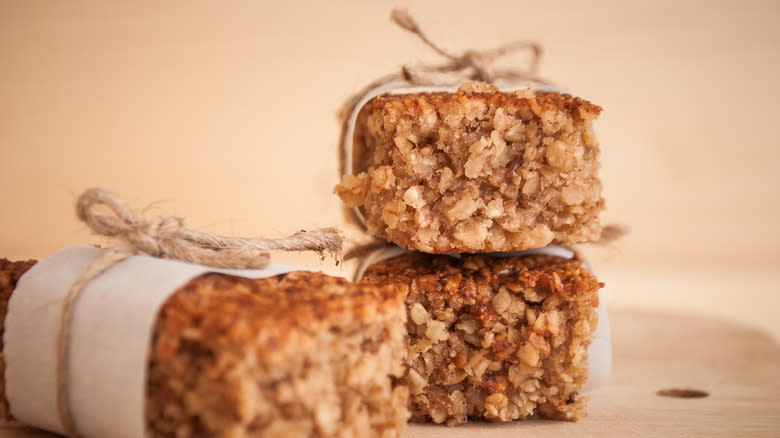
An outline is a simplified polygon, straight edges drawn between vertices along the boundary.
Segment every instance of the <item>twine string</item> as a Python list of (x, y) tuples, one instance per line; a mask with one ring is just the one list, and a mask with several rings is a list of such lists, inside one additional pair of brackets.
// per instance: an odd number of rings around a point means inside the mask
[[(85, 191), (76, 201), (76, 214), (95, 234), (116, 238), (119, 243), (106, 251), (87, 268), (66, 293), (61, 311), (56, 344), (56, 385), (58, 413), (66, 435), (70, 437), (79, 436), (69, 403), (68, 366), (70, 323), (73, 308), (85, 286), (95, 278), (116, 264), (132, 256), (141, 254), (159, 258), (188, 262), (216, 268), (249, 269), (262, 269), (270, 263), (269, 250), (300, 251), (314, 251), (332, 257), (340, 263), (343, 239), (341, 232), (333, 228), (327, 228), (310, 231), (301, 231), (285, 238), (274, 239), (226, 237), (185, 228), (181, 218), (163, 217), (147, 220), (137, 215), (115, 194), (99, 188), (93, 188)], [(108, 208), (114, 215), (103, 215), (96, 212), (99, 207)]]
[[(406, 9), (394, 9), (391, 13), (391, 20), (400, 27), (415, 35), (429, 47), (450, 61), (442, 65), (425, 65), (414, 67), (406, 65), (402, 69), (402, 76), (409, 83), (415, 85), (450, 85), (453, 80), (478, 80), (488, 82), (493, 82), (498, 79), (515, 79), (521, 77), (525, 79), (535, 79), (542, 51), (541, 46), (535, 42), (521, 41), (513, 41), (491, 49), (477, 50), (473, 49), (467, 50), (460, 54), (451, 53), (432, 41), (411, 14)], [(495, 69), (493, 65), (498, 59), (512, 53), (530, 49), (531, 53), (530, 66), (526, 69), (515, 68), (502, 70)], [(436, 73), (449, 73), (445, 76), (437, 76)]]

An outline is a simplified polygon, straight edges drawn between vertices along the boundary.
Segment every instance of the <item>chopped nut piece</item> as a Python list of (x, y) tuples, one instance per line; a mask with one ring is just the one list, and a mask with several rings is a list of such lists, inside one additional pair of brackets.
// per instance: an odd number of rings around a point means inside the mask
[(409, 315), (411, 319), (415, 324), (420, 325), (424, 324), (430, 319), (430, 315), (428, 313), (422, 305), (418, 303), (413, 303), (409, 308)]
[(428, 338), (433, 341), (442, 341), (447, 339), (448, 335), (447, 331), (446, 326), (443, 322), (434, 320), (427, 321), (425, 333)]
[(506, 411), (508, 404), (508, 398), (502, 393), (494, 393), (486, 398), (485, 403), (485, 417), (488, 419), (495, 419), (500, 420), (502, 416), (502, 411)]
[(538, 366), (539, 358), (539, 354), (537, 350), (532, 346), (530, 342), (522, 342), (518, 347), (516, 353), (517, 357), (524, 363), (529, 366), (534, 367)]

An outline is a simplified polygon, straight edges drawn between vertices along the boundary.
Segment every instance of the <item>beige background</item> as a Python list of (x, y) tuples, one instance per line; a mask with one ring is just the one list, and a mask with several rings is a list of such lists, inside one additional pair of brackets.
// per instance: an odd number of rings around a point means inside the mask
[[(407, 63), (441, 61), (432, 52), (387, 20), (392, 2), (340, 1), (228, 2), (1, 2), (0, 11), (0, 256), (12, 258), (44, 257), (62, 246), (97, 241), (73, 218), (73, 200), (85, 187), (102, 186), (119, 193), (137, 208), (162, 199), (153, 211), (183, 215), (191, 226), (219, 233), (276, 236), (316, 226), (342, 225), (338, 199), (330, 192), (336, 181), (336, 112), (344, 98), (376, 77)], [(780, 151), (776, 119), (780, 90), (780, 2), (588, 1), (529, 2), (485, 1), (405, 1), (434, 40), (453, 50), (490, 47), (512, 39), (536, 39), (546, 46), (541, 73), (605, 108), (597, 127), (603, 148), (603, 177), (608, 208), (604, 221), (630, 224), (632, 234), (609, 248), (589, 250), (602, 280), (607, 283), (606, 298), (612, 307), (667, 309), (720, 316), (761, 328), (779, 337), (780, 233), (777, 226)], [(348, 271), (319, 262), (315, 255), (280, 255), (276, 260), (347, 275)]]

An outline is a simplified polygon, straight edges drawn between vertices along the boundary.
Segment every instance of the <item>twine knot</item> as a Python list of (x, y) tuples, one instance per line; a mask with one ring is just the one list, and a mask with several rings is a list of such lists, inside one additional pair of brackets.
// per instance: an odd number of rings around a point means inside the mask
[[(134, 254), (143, 254), (154, 257), (177, 260), (219, 268), (252, 269), (262, 269), (271, 261), (267, 251), (272, 250), (298, 251), (309, 250), (332, 256), (339, 260), (342, 245), (340, 231), (331, 228), (299, 232), (285, 238), (275, 239), (241, 238), (227, 237), (198, 231), (186, 228), (182, 219), (175, 217), (162, 217), (146, 220), (138, 215), (113, 193), (96, 187), (82, 193), (76, 204), (76, 216), (96, 234), (115, 238), (120, 242), (112, 250)], [(98, 214), (97, 210), (102, 207), (108, 209), (113, 215)]]
[[(76, 216), (96, 234), (117, 239), (117, 244), (106, 251), (86, 269), (70, 288), (64, 297), (57, 337), (56, 370), (57, 400), (59, 415), (65, 434), (70, 437), (77, 437), (78, 433), (71, 414), (68, 398), (67, 369), (70, 319), (73, 306), (86, 284), (111, 267), (133, 255), (142, 254), (154, 257), (188, 262), (216, 268), (249, 269), (260, 269), (266, 267), (270, 261), (269, 250), (299, 251), (316, 251), (323, 257), (328, 254), (340, 264), (343, 238), (340, 231), (330, 228), (307, 231), (303, 230), (284, 238), (275, 239), (241, 238), (227, 237), (198, 231), (186, 228), (182, 219), (175, 217), (160, 217), (149, 220), (140, 217), (115, 194), (99, 188), (93, 188), (85, 191), (76, 201)], [(108, 209), (113, 215), (99, 214), (98, 208)]]
[[(479, 50), (473, 49), (467, 50), (460, 54), (455, 54), (444, 49), (429, 38), (418, 23), (407, 10), (395, 9), (391, 13), (391, 18), (397, 25), (419, 37), (424, 43), (450, 61), (442, 65), (403, 66), (401, 76), (409, 83), (415, 85), (450, 85), (467, 80), (476, 80), (493, 83), (497, 80), (527, 80), (537, 82), (546, 82), (536, 76), (542, 51), (541, 45), (533, 42), (514, 41), (492, 49)], [(499, 69), (493, 65), (501, 57), (522, 50), (531, 50), (531, 61), (527, 70), (516, 67), (509, 69)]]

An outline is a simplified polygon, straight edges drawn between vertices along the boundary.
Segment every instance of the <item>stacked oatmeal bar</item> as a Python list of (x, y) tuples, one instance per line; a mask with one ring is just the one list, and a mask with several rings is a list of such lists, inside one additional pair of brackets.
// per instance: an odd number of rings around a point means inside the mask
[(597, 323), (598, 291), (602, 286), (575, 252), (555, 249), (549, 245), (568, 245), (598, 240), (601, 230), (598, 215), (604, 206), (597, 172), (599, 149), (592, 125), (602, 108), (569, 94), (527, 86), (506, 92), (484, 82), (466, 82), (455, 92), (424, 92), (378, 95), (357, 110), (351, 139), (344, 145), (351, 154), (351, 173), (345, 174), (335, 191), (347, 206), (354, 208), (368, 232), (410, 251), (369, 265), (363, 270), (360, 285), (395, 286), (404, 292), (408, 311), (405, 368), (400, 383), (410, 391), (409, 406), (413, 420), (456, 425), (471, 419), (506, 421), (534, 416), (574, 421), (586, 416), (586, 400), (581, 393), (588, 374), (588, 348)]
[(345, 175), (335, 190), (347, 206), (357, 208), (364, 219), (368, 232), (405, 248), (430, 253), (509, 252), (543, 247), (550, 244), (570, 245), (598, 239), (601, 229), (598, 216), (604, 205), (597, 173), (599, 148), (591, 125), (602, 109), (584, 100), (556, 92), (536, 92), (528, 88), (513, 92), (501, 92), (488, 83), (465, 83), (456, 93), (385, 94), (375, 97), (360, 109), (355, 123), (352, 156), (352, 174)]

